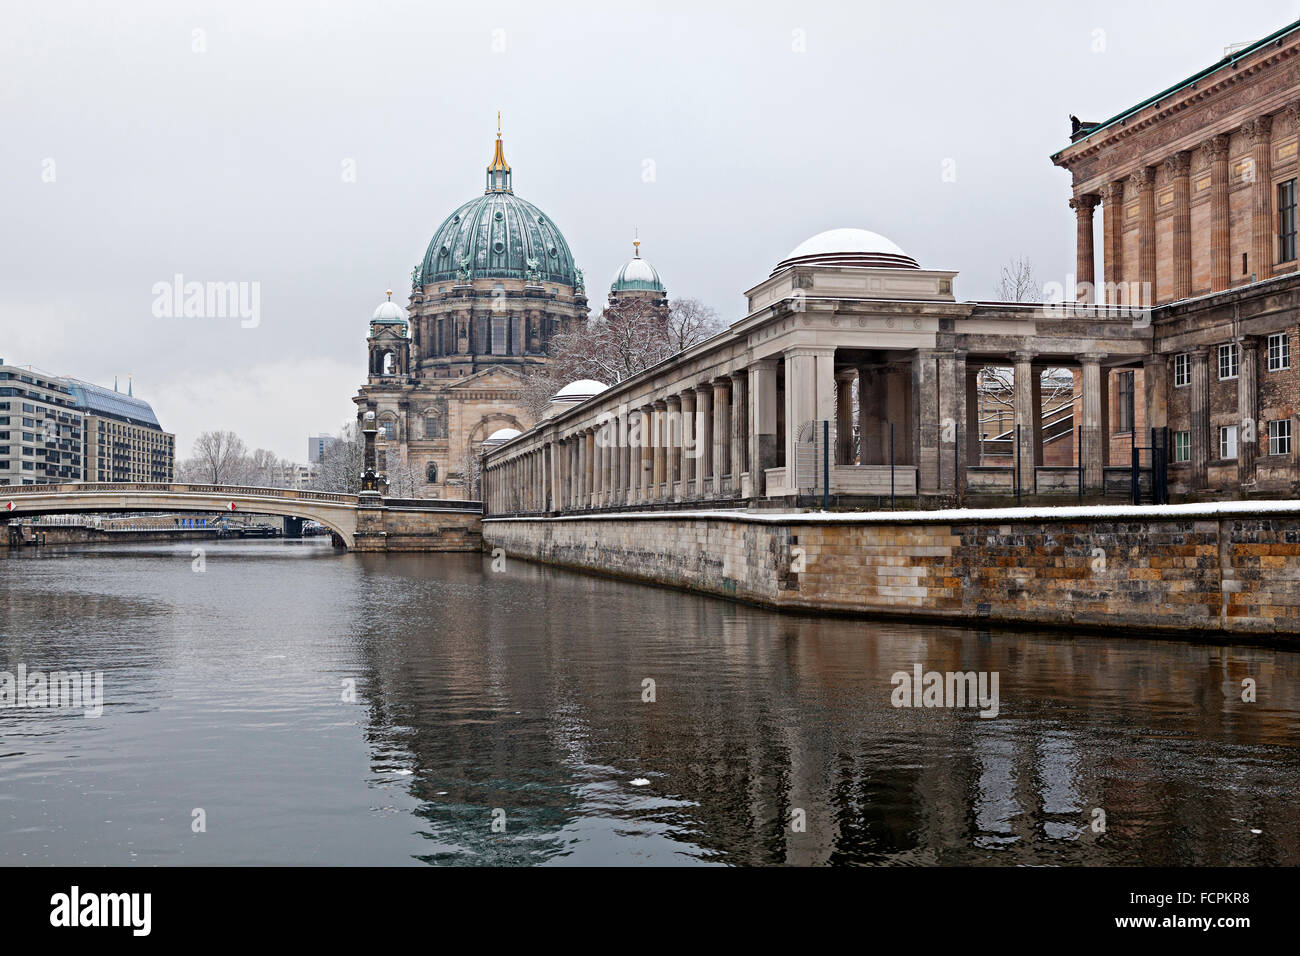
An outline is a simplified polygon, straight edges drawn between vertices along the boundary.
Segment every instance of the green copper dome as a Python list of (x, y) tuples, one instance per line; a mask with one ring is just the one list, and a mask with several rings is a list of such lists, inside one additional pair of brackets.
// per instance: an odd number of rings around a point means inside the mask
[(610, 287), (610, 292), (615, 293), (627, 291), (648, 291), (662, 293), (666, 291), (657, 271), (648, 261), (639, 257), (639, 240), (634, 241), (635, 253), (633, 258), (624, 263), (615, 275)]
[(467, 202), (454, 211), (437, 229), (429, 245), (419, 271), (419, 286), (440, 282), (466, 282), (481, 278), (505, 278), (580, 287), (581, 283), (570, 249), (558, 227), (537, 207), (513, 194), (511, 170), (504, 160), (499, 133), (495, 158), (489, 167), (485, 194)]

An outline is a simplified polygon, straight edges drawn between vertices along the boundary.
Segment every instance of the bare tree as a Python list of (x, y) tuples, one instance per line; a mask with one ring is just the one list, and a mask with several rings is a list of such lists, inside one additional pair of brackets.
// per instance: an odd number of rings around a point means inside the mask
[(665, 331), (672, 354), (683, 351), (720, 332), (725, 328), (716, 311), (695, 298), (683, 298), (670, 301)]
[(548, 365), (527, 365), (523, 370), (520, 391), (521, 401), (536, 422), (545, 412), (553, 395), (566, 383), (557, 378), (552, 367)]
[(1042, 290), (1035, 275), (1032, 263), (1026, 256), (1011, 259), (1008, 264), (1002, 267), (999, 280), (995, 288), (995, 300), (1005, 302), (1037, 302), (1042, 300)]
[(313, 489), (338, 493), (356, 494), (360, 491), (362, 473), (364, 466), (364, 436), (355, 421), (343, 425), (336, 440), (323, 451), (317, 472), (312, 482)]
[(219, 485), (241, 484), (247, 480), (249, 471), (247, 447), (241, 438), (231, 431), (204, 431), (195, 441), (192, 457), (177, 469), (188, 480), (200, 483)]

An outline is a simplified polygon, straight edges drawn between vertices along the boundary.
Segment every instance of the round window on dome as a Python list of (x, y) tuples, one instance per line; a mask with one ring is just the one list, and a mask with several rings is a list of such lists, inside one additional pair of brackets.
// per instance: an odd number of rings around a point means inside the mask
[(548, 251), (551, 257), (558, 257), (558, 251), (555, 246), (551, 246)]
[(452, 217), (452, 223), (459, 223), (461, 218), (459, 214), (457, 214)]
[(449, 248), (445, 245), (443, 245), (440, 250), (440, 256), (444, 257), (448, 256), (450, 252)]
[(497, 254), (501, 254), (504, 250), (504, 245), (502, 241), (498, 240), (493, 243), (493, 249)]
[(495, 220), (500, 221), (503, 219), (503, 212), (500, 210), (496, 210), (493, 215)]

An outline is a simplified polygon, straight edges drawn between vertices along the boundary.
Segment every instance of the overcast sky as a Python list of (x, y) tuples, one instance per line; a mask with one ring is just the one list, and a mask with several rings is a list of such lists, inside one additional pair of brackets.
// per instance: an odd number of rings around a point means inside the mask
[[(1041, 281), (1062, 281), (1074, 269), (1069, 177), (1047, 158), (1068, 142), (1068, 113), (1102, 120), (1215, 61), (1229, 44), (1256, 39), (1297, 18), (1297, 4), (1259, 0), (1225, 9), (1221, 1), (1152, 3), (631, 3), (273, 2), (94, 4), (3, 0), (0, 63), (0, 358), (105, 384), (130, 375), (186, 456), (201, 429), (232, 428), (249, 443), (301, 462), (308, 433), (334, 431), (355, 414), (350, 399), (364, 379), (366, 321), (389, 285), (405, 306), (410, 274), (437, 226), (458, 204), (481, 193), (500, 109), (516, 193), (544, 209), (566, 234), (597, 310), (613, 273), (629, 254), (634, 225), (672, 295), (700, 297), (732, 322), (743, 314), (743, 293), (807, 235), (850, 225), (882, 232), (927, 267), (959, 270), (959, 298), (990, 298), (1002, 263), (1028, 255)], [(194, 281), (256, 283), (261, 302), (256, 328), (235, 318), (157, 317), (155, 285)]]

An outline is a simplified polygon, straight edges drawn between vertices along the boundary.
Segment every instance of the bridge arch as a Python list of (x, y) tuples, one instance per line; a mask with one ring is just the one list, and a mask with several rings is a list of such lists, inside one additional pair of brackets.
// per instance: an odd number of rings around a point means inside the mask
[(0, 488), (0, 514), (8, 518), (33, 517), (46, 514), (69, 514), (111, 512), (230, 512), (304, 518), (319, 522), (337, 534), (349, 550), (355, 547), (358, 495), (238, 486), (109, 483), (87, 484), (40, 485)]

